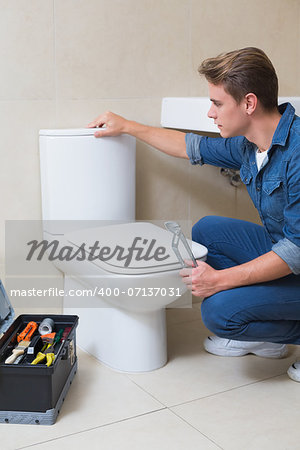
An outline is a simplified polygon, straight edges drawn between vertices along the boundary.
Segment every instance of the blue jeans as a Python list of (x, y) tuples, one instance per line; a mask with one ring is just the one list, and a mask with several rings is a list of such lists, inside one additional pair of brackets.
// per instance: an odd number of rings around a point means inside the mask
[[(260, 341), (291, 344), (300, 344), (300, 275), (292, 274), (276, 280), (248, 286), (244, 286), (220, 292), (204, 299), (202, 306), (202, 319), (207, 328), (220, 337), (244, 341)], [(208, 247), (207, 263), (216, 269), (223, 269), (242, 264), (270, 251), (273, 244), (262, 226), (240, 220), (214, 216), (208, 216), (200, 220), (193, 226), (192, 239)]]

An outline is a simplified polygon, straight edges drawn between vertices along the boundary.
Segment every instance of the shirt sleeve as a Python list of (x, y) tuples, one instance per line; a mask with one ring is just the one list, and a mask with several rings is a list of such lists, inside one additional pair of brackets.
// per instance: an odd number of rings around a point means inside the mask
[(286, 238), (284, 238), (273, 245), (272, 249), (279, 257), (285, 261), (291, 270), (295, 275), (300, 275), (300, 248), (292, 242)]
[(300, 274), (300, 149), (299, 147), (295, 149), (293, 156), (290, 160), (287, 175), (288, 197), (288, 203), (284, 211), (284, 217), (285, 223), (283, 228), (284, 238), (278, 241), (277, 243), (273, 245), (272, 250), (286, 262), (294, 274)]
[(231, 138), (214, 138), (202, 136), (192, 133), (187, 133), (185, 138), (186, 144), (186, 151), (192, 165), (198, 164), (200, 165), (207, 164), (220, 167), (236, 169), (240, 169), (242, 164), (245, 138), (243, 136), (239, 136)]

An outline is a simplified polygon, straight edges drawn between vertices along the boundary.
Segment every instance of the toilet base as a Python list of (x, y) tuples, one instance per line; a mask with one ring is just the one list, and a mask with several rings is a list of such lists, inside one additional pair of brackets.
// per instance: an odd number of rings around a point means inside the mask
[[(103, 299), (96, 297), (91, 302), (91, 297), (80, 296), (80, 305), (88, 304), (89, 307), (79, 307), (74, 305), (79, 301), (74, 302), (74, 297), (64, 297), (64, 314), (76, 314), (80, 317), (77, 332), (77, 343), (80, 348), (89, 353), (106, 365), (116, 370), (124, 372), (143, 372), (155, 370), (165, 365), (167, 360), (166, 312), (164, 308), (156, 311), (140, 312), (129, 312), (118, 308), (110, 307)], [(65, 277), (65, 291), (76, 288), (80, 286), (75, 279)]]

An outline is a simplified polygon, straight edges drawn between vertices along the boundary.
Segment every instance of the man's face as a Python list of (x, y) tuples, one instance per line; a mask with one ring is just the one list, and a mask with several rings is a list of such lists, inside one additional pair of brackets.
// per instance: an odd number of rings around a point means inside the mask
[(209, 83), (209, 93), (212, 104), (207, 114), (209, 118), (214, 119), (214, 123), (218, 126), (221, 136), (225, 138), (234, 136), (245, 135), (249, 125), (249, 118), (246, 112), (245, 102), (243, 99), (240, 104), (237, 104), (236, 100), (229, 94), (225, 92), (222, 84), (216, 85)]

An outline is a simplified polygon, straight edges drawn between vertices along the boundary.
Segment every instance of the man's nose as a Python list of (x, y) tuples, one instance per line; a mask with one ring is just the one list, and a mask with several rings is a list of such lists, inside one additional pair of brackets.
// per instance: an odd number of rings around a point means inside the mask
[(214, 119), (216, 118), (216, 112), (213, 106), (212, 104), (207, 114), (208, 117)]

